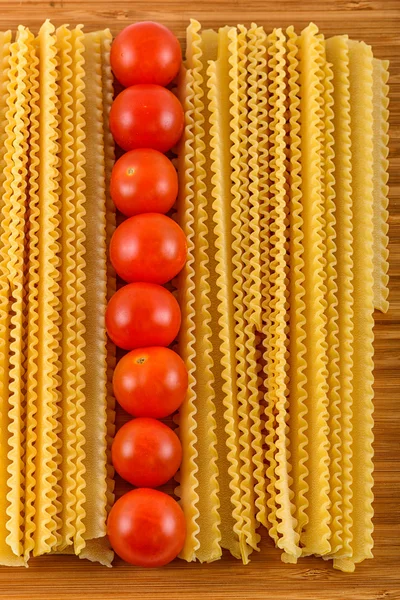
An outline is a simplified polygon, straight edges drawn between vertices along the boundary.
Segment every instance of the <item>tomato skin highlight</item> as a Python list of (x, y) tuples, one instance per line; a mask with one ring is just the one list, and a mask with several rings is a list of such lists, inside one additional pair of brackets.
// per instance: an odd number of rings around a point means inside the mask
[(136, 417), (150, 417), (161, 419), (170, 415), (178, 409), (184, 400), (188, 389), (188, 373), (185, 365), (180, 356), (169, 348), (159, 347), (151, 347), (131, 351), (120, 359), (115, 368), (113, 378), (113, 387), (115, 398), (125, 411)]
[(118, 275), (126, 282), (147, 282), (163, 284), (173, 279), (181, 270), (186, 262), (187, 252), (186, 238), (181, 228), (169, 217), (155, 213), (149, 213), (129, 218), (120, 224), (113, 234), (110, 245), (110, 256), (111, 262)]
[(174, 340), (178, 334), (181, 322), (181, 314), (178, 302), (168, 290), (156, 284), (139, 282), (141, 283), (131, 283), (121, 288), (111, 297), (106, 310), (106, 327), (108, 335), (117, 346), (126, 350), (151, 346), (169, 346)]
[(123, 495), (114, 505), (109, 514), (107, 525), (107, 532), (111, 545), (116, 553), (124, 560), (131, 564), (144, 567), (158, 567), (166, 565), (174, 559), (181, 551), (185, 542), (186, 532), (185, 518), (182, 510), (176, 501), (166, 494), (157, 490), (142, 488), (137, 488)]
[(155, 84), (140, 84), (124, 89), (115, 99), (110, 110), (110, 129), (117, 144), (122, 148), (127, 151), (137, 148), (151, 148), (164, 153), (176, 145), (182, 135), (184, 123), (184, 116), (183, 109), (178, 99), (169, 90)]
[(112, 460), (117, 473), (124, 479), (133, 485), (139, 487), (156, 488), (168, 482), (176, 473), (181, 463), (182, 457), (182, 447), (179, 439), (172, 429), (160, 421), (152, 418), (136, 418), (124, 424), (118, 431), (114, 439), (112, 447)]
[(125, 87), (143, 83), (148, 83), (166, 86), (173, 80), (178, 73), (182, 59), (181, 47), (177, 38), (170, 30), (161, 24), (149, 21), (145, 21), (129, 25), (118, 34), (112, 43), (110, 60), (112, 69), (117, 80)]
[(110, 185), (110, 192), (115, 205), (118, 210), (128, 217), (144, 213), (167, 213), (172, 207), (177, 197), (178, 191), (178, 174), (171, 161), (164, 155), (156, 150), (147, 148), (139, 148), (123, 154), (115, 163), (112, 171)]

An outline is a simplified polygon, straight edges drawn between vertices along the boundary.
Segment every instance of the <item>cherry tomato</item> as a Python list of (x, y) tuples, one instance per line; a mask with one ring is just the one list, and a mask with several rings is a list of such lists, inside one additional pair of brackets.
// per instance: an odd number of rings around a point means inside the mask
[(142, 83), (148, 83), (166, 86), (174, 79), (179, 70), (182, 59), (182, 55), (179, 41), (169, 29), (158, 23), (145, 21), (130, 25), (121, 31), (116, 37), (111, 48), (111, 67), (118, 81), (125, 87)]
[(110, 128), (116, 142), (125, 150), (131, 150), (137, 148), (152, 148), (161, 152), (166, 152), (176, 145), (182, 134), (184, 122), (184, 114), (181, 104), (171, 91), (160, 86), (149, 84), (140, 84), (125, 89), (117, 96), (112, 105), (110, 113)]
[(167, 346), (172, 343), (179, 331), (181, 320), (181, 315), (178, 302), (168, 290), (156, 284), (139, 282), (128, 284), (117, 291), (112, 297), (108, 304), (106, 312), (106, 326), (108, 334), (116, 345), (127, 350), (143, 347), (153, 346)]
[(112, 447), (112, 459), (114, 467), (119, 475), (134, 486), (154, 488), (163, 485), (175, 475), (181, 463), (182, 457), (182, 447), (179, 439), (172, 429), (160, 421), (152, 418), (136, 418), (124, 424), (116, 434)]
[(112, 236), (110, 247), (110, 259), (117, 273), (124, 281), (131, 282), (139, 281), (163, 284), (174, 278), (184, 266), (187, 254), (186, 238), (181, 228), (171, 219), (167, 216), (155, 213), (149, 213), (131, 217), (120, 224)]
[(116, 206), (124, 215), (128, 217), (143, 213), (166, 213), (172, 208), (178, 193), (178, 175), (171, 161), (164, 155), (156, 150), (140, 148), (126, 153), (120, 157), (113, 167), (110, 185), (111, 196)]
[(131, 491), (122, 496), (114, 505), (109, 514), (107, 525), (107, 532), (111, 545), (115, 551), (122, 559), (131, 564), (144, 567), (160, 567), (172, 561), (182, 549), (185, 542), (186, 530), (185, 518), (182, 510), (176, 501), (165, 493), (153, 489), (139, 488)]
[(115, 369), (113, 379), (113, 387), (115, 396), (120, 405), (132, 416), (143, 417), (164, 418), (176, 411), (184, 400), (188, 387), (188, 374), (185, 364), (178, 354), (167, 348), (159, 347), (151, 347), (131, 351), (120, 359)]

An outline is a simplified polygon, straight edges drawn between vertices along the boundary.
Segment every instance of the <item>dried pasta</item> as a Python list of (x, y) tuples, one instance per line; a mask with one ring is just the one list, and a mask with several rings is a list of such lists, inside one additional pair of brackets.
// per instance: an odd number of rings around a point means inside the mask
[[(12, 199), (11, 178), (14, 133), (13, 128), (15, 118), (16, 84), (17, 75), (16, 56), (21, 45), (15, 43), (11, 46), (11, 32), (0, 33), (1, 69), (0, 78), (1, 97), (0, 102), (0, 134), (1, 138), (0, 163), (1, 168), (0, 183), (1, 188), (0, 265), (1, 287), (0, 296), (0, 440), (3, 453), (0, 462), (0, 480), (2, 491), (0, 499), (0, 564), (17, 566), (23, 564), (20, 534), (20, 489), (13, 493), (13, 498), (6, 492), (10, 476), (14, 478), (14, 485), (19, 483), (20, 459), (20, 443), (17, 438), (20, 434), (20, 423), (15, 423), (20, 409), (17, 405), (13, 410), (13, 422), (9, 413), (9, 356), (10, 334), (9, 296), (10, 290), (8, 259), (10, 216), (10, 203)], [(13, 457), (10, 456), (9, 432), (13, 435), (14, 440)], [(21, 103), (19, 109), (19, 135), (21, 135)], [(19, 74), (23, 76), (23, 66)], [(15, 505), (9, 504), (11, 499)], [(16, 460), (18, 463), (15, 472)]]
[(76, 424), (74, 446), (76, 459), (75, 476), (76, 481), (75, 488), (74, 543), (74, 551), (78, 554), (84, 546), (85, 486), (85, 423), (84, 419), (85, 411), (85, 321), (85, 282), (86, 278), (85, 267), (85, 257), (86, 229), (85, 216), (86, 212), (85, 201), (85, 98), (84, 65), (85, 59), (82, 26), (77, 26), (71, 33), (72, 55), (73, 59), (71, 65), (72, 71), (73, 127), (74, 173), (73, 186), (75, 202), (75, 232), (74, 243), (75, 265), (75, 305), (74, 316), (75, 338), (75, 368), (74, 372), (75, 380), (75, 414)]
[(61, 484), (63, 489), (61, 518), (62, 522), (61, 539), (57, 549), (62, 550), (72, 543), (75, 535), (75, 520), (76, 440), (76, 388), (74, 380), (76, 354), (75, 349), (76, 332), (74, 322), (76, 308), (75, 303), (75, 284), (76, 272), (74, 240), (76, 227), (75, 217), (74, 170), (73, 142), (74, 143), (72, 83), (72, 55), (71, 32), (65, 25), (56, 31), (60, 78), (59, 98), (60, 102), (60, 194), (61, 212), (60, 216), (61, 238), (61, 317), (62, 321), (61, 358), (62, 363), (61, 384), (62, 430), (63, 434), (61, 451), (62, 459), (62, 477)]
[(39, 168), (39, 70), (38, 39), (32, 39), (30, 46), (30, 73), (31, 79), (30, 102), (30, 123), (29, 132), (30, 138), (28, 175), (29, 183), (29, 209), (27, 241), (28, 281), (28, 291), (27, 304), (28, 312), (27, 373), (26, 418), (25, 467), (25, 512), (24, 535), (24, 557), (26, 562), (34, 548), (33, 534), (35, 529), (34, 517), (35, 513), (35, 483), (37, 426), (38, 372), (37, 360), (38, 356), (38, 294), (39, 272), (39, 196), (38, 192)]
[(55, 432), (59, 398), (57, 370), (58, 360), (58, 330), (60, 303), (59, 298), (60, 289), (59, 274), (59, 245), (60, 231), (58, 219), (58, 186), (57, 159), (58, 147), (57, 140), (59, 136), (57, 117), (57, 65), (54, 26), (47, 20), (40, 29), (38, 37), (39, 74), (39, 143), (38, 187), (39, 203), (38, 255), (39, 267), (38, 298), (38, 372), (37, 449), (35, 475), (36, 482), (35, 495), (35, 525), (34, 538), (35, 544), (33, 552), (35, 556), (48, 552), (56, 546), (57, 538), (55, 533), (57, 521), (56, 516), (61, 508), (56, 504), (60, 493), (57, 487), (56, 460), (56, 446), (58, 442)]
[[(108, 501), (107, 470), (107, 364), (105, 321), (105, 308), (107, 300), (106, 241), (106, 207), (102, 77), (102, 56), (101, 47), (103, 36), (101, 31), (84, 35), (85, 59), (85, 139), (90, 141), (89, 145), (86, 141), (85, 164), (85, 233), (86, 237), (85, 254), (85, 330), (84, 334), (85, 346), (85, 412), (83, 419), (85, 426), (84, 462), (85, 495), (83, 524), (85, 529), (83, 537), (86, 542), (79, 555), (83, 558), (91, 558), (91, 553), (100, 545), (99, 551), (101, 556), (101, 543), (99, 539), (103, 539), (104, 545), (103, 558), (95, 557), (105, 564), (110, 565), (113, 555), (106, 539), (106, 522)], [(95, 479), (92, 473), (97, 473)]]
[(340, 421), (341, 415), (340, 396), (339, 391), (338, 314), (337, 310), (338, 302), (336, 227), (336, 220), (334, 154), (334, 127), (332, 69), (326, 60), (326, 50), (324, 41), (321, 37), (319, 52), (320, 57), (319, 61), (320, 65), (319, 73), (324, 85), (322, 101), (323, 101), (322, 140), (324, 156), (324, 168), (322, 181), (324, 192), (324, 227), (326, 308), (325, 306), (326, 324), (328, 404), (330, 501), (331, 524), (330, 553), (334, 554), (342, 548), (342, 532), (341, 528), (342, 512), (341, 489), (341, 452)]
[[(289, 444), (292, 470), (294, 514), (296, 521), (296, 530), (299, 535), (307, 521), (308, 493), (307, 477), (308, 473), (307, 459), (308, 427), (306, 416), (308, 410), (307, 406), (305, 346), (305, 324), (304, 253), (303, 210), (301, 184), (300, 116), (299, 79), (299, 38), (290, 26), (286, 31), (287, 41), (287, 57), (289, 112), (288, 117), (290, 125), (289, 136), (290, 143), (289, 150), (289, 251), (290, 255), (289, 298), (290, 309), (289, 324), (290, 332), (289, 359)], [(284, 555), (283, 560), (290, 560), (289, 556)]]
[[(237, 31), (229, 27), (218, 30), (218, 60), (209, 62), (208, 73), (210, 119), (211, 125), (210, 134), (212, 181), (212, 215), (214, 222), (215, 265), (217, 292), (218, 332), (220, 353), (220, 364), (214, 359), (214, 365), (221, 365), (222, 388), (216, 399), (216, 404), (224, 406), (223, 422), (219, 413), (218, 425), (224, 428), (226, 435), (230, 497), (232, 506), (233, 528), (229, 532), (230, 539), (228, 543), (222, 540), (221, 545), (228, 548), (235, 555), (240, 552), (243, 562), (247, 563), (251, 549), (248, 544), (249, 537), (248, 523), (244, 523), (242, 496), (243, 487), (239, 437), (238, 393), (239, 387), (237, 361), (237, 351), (235, 335), (240, 329), (240, 324), (235, 323), (235, 295), (240, 289), (237, 278), (238, 258), (237, 253), (240, 247), (240, 219), (238, 209), (240, 198), (239, 162), (240, 156), (237, 74)], [(219, 141), (231, 139), (231, 152), (228, 146)], [(219, 460), (224, 450), (219, 447), (218, 452)], [(220, 465), (219, 472), (223, 472)]]
[(326, 336), (326, 316), (324, 310), (324, 257), (325, 249), (323, 231), (324, 226), (322, 189), (321, 140), (319, 133), (319, 97), (323, 92), (323, 86), (318, 76), (318, 48), (317, 27), (312, 24), (302, 31), (300, 39), (300, 120), (302, 180), (301, 185), (303, 199), (304, 265), (304, 280), (306, 369), (305, 370), (308, 411), (306, 416), (308, 424), (307, 465), (307, 517), (301, 536), (302, 554), (327, 554), (330, 550), (330, 520), (328, 432), (328, 418)]
[(285, 178), (285, 133), (284, 129), (285, 111), (285, 70), (286, 60), (285, 37), (281, 29), (276, 29), (268, 37), (268, 75), (270, 127), (271, 132), (270, 141), (270, 187), (271, 203), (270, 218), (271, 222), (270, 257), (271, 332), (267, 366), (269, 402), (273, 405), (276, 413), (275, 468), (275, 511), (272, 523), (271, 536), (276, 539), (277, 546), (293, 557), (299, 556), (298, 535), (295, 530), (294, 511), (289, 462), (288, 440), (287, 365), (286, 330), (285, 314), (287, 310), (286, 229), (286, 218), (285, 207), (286, 201)]
[(178, 341), (179, 354), (184, 361), (188, 371), (188, 392), (179, 412), (178, 422), (179, 426), (178, 432), (182, 443), (183, 455), (178, 480), (180, 484), (175, 491), (185, 515), (187, 523), (187, 531), (185, 544), (179, 556), (188, 561), (195, 560), (195, 554), (199, 547), (197, 537), (198, 529), (197, 520), (199, 511), (197, 506), (198, 498), (197, 490), (198, 484), (197, 475), (196, 425), (196, 412), (195, 369), (195, 317), (194, 249), (195, 245), (194, 218), (194, 132), (193, 79), (192, 70), (183, 66), (179, 75), (178, 88), (178, 96), (185, 111), (185, 127), (178, 151), (179, 194), (177, 208), (177, 220), (185, 233), (188, 247), (188, 255), (186, 263), (178, 278), (178, 297), (182, 314), (182, 325)]
[(342, 548), (332, 555), (337, 557), (350, 555), (352, 498), (352, 405), (353, 325), (353, 270), (352, 247), (353, 240), (352, 227), (352, 179), (351, 164), (349, 62), (347, 42), (343, 35), (326, 40), (327, 57), (332, 66), (333, 78), (333, 101), (334, 148), (336, 219), (335, 227), (336, 233), (336, 266), (338, 287), (337, 291), (339, 374), (338, 378), (340, 401), (340, 501), (340, 533)]
[(388, 300), (389, 292), (388, 283), (389, 279), (388, 272), (389, 267), (388, 260), (388, 157), (388, 116), (388, 80), (389, 76), (388, 69), (388, 61), (383, 61), (373, 58), (373, 172), (374, 216), (373, 223), (374, 231), (373, 235), (374, 245), (374, 309), (387, 313), (389, 306)]
[(261, 216), (260, 206), (261, 196), (260, 167), (263, 141), (258, 126), (259, 120), (265, 117), (266, 105), (265, 35), (262, 28), (252, 24), (247, 34), (248, 67), (247, 72), (248, 94), (249, 172), (248, 197), (248, 211), (243, 207), (242, 215), (248, 218), (248, 227), (244, 229), (243, 245), (245, 305), (245, 344), (247, 357), (249, 382), (250, 427), (251, 435), (252, 458), (254, 469), (254, 485), (256, 513), (257, 520), (266, 526), (266, 482), (263, 455), (262, 427), (261, 414), (260, 368), (258, 362), (260, 354), (256, 346), (257, 333), (262, 327), (261, 311), (262, 307), (261, 284), (261, 238), (260, 234)]
[(373, 317), (374, 301), (373, 278), (373, 60), (371, 48), (363, 43), (348, 41), (349, 65), (352, 172), (353, 244), (353, 259), (354, 263), (353, 282), (354, 288), (353, 317), (353, 392), (352, 415), (352, 438), (353, 442), (352, 469), (353, 509), (351, 516), (351, 557), (334, 559), (334, 567), (344, 570), (354, 570), (355, 564), (372, 556), (373, 476), (373, 451), (372, 447), (373, 437)]
[[(388, 63), (373, 57), (371, 47), (339, 35), (326, 41), (313, 23), (297, 35), (292, 27), (267, 32), (255, 24), (204, 31), (193, 19), (187, 30), (186, 56), (175, 89), (185, 112), (185, 127), (175, 158), (180, 183), (175, 218), (187, 236), (187, 265), (172, 283), (181, 306), (182, 324), (176, 348), (188, 367), (188, 394), (175, 420), (184, 452), (175, 490), (188, 526), (180, 559), (209, 563), (222, 557), (224, 549), (247, 564), (260, 543), (259, 524), (266, 526), (285, 563), (313, 554), (332, 560), (334, 568), (351, 572), (360, 561), (373, 556), (373, 310), (388, 311)], [(36, 37), (21, 25), (13, 42), (11, 32), (0, 33), (0, 444), (0, 565), (27, 565), (31, 556), (66, 553), (111, 566), (113, 555), (106, 534), (106, 520), (115, 498), (111, 446), (115, 430), (115, 409), (112, 384), (117, 352), (105, 331), (105, 306), (116, 289), (116, 275), (106, 254), (117, 221), (109, 187), (115, 155), (109, 120), (113, 94), (110, 54), (112, 39), (110, 30), (85, 34), (82, 26), (57, 28), (46, 20)]]

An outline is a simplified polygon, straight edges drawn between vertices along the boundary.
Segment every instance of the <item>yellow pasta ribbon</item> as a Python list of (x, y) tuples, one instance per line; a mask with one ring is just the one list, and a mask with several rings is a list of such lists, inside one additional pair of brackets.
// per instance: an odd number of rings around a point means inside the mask
[(389, 113), (388, 108), (389, 101), (388, 96), (389, 62), (373, 58), (373, 65), (373, 177), (374, 211), (374, 305), (375, 309), (385, 313), (389, 310), (389, 289), (388, 236), (388, 169), (389, 165), (388, 158), (389, 151), (388, 146)]
[(373, 283), (373, 60), (371, 48), (363, 43), (349, 41), (350, 118), (351, 122), (353, 235), (354, 287), (353, 397), (352, 412), (353, 451), (352, 460), (352, 483), (353, 497), (351, 558), (334, 559), (334, 567), (347, 571), (354, 570), (355, 564), (372, 557), (373, 504), (373, 447), (373, 323), (374, 298)]
[(329, 538), (330, 534), (329, 461), (327, 377), (326, 336), (326, 320), (324, 298), (324, 210), (322, 192), (322, 170), (321, 157), (322, 153), (319, 116), (319, 98), (323, 92), (322, 82), (318, 77), (318, 29), (312, 24), (302, 31), (300, 39), (300, 119), (303, 211), (305, 315), (306, 377), (308, 435), (307, 518), (302, 534), (303, 554), (327, 554), (330, 550)]
[[(11, 418), (9, 414), (9, 352), (10, 334), (8, 265), (9, 261), (8, 253), (9, 235), (9, 208), (7, 199), (10, 195), (10, 174), (12, 151), (12, 138), (14, 134), (10, 129), (9, 117), (14, 114), (16, 69), (15, 60), (15, 47), (11, 56), (11, 32), (0, 33), (0, 141), (0, 205), (1, 212), (0, 229), (0, 275), (2, 284), (0, 288), (0, 445), (3, 450), (3, 455), (0, 461), (0, 483), (2, 490), (0, 497), (0, 564), (11, 566), (24, 564), (24, 560), (20, 557), (21, 547), (19, 529), (19, 500), (17, 496), (16, 505), (10, 506), (7, 487), (12, 463), (9, 454), (9, 427), (11, 423)], [(12, 524), (10, 533), (10, 518)], [(8, 538), (12, 533), (12, 539)]]
[(38, 365), (37, 435), (35, 508), (34, 555), (37, 556), (52, 550), (57, 545), (57, 515), (60, 511), (57, 465), (57, 447), (58, 441), (56, 433), (59, 395), (58, 390), (59, 381), (58, 374), (59, 361), (58, 350), (60, 299), (59, 270), (59, 241), (60, 235), (59, 222), (57, 157), (59, 136), (57, 118), (57, 65), (54, 26), (47, 20), (40, 29), (38, 37), (39, 73), (39, 144), (38, 187), (39, 200), (38, 259), (39, 263), (38, 302)]

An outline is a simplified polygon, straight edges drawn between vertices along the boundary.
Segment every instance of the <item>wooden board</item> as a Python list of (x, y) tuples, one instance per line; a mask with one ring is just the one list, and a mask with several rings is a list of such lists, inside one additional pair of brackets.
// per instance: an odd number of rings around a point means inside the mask
[(178, 560), (163, 569), (147, 570), (131, 567), (117, 560), (113, 569), (97, 566), (73, 557), (47, 557), (32, 561), (29, 569), (0, 568), (0, 597), (9, 600), (62, 600), (70, 597), (76, 600), (121, 600), (127, 598), (182, 600), (202, 599), (259, 600), (357, 600), (400, 599), (400, 0), (185, 0), (168, 0), (51, 0), (47, 2), (32, 0), (0, 0), (0, 29), (14, 28), (21, 22), (36, 31), (45, 18), (50, 18), (56, 25), (84, 23), (87, 30), (110, 27), (114, 35), (126, 25), (137, 20), (157, 20), (170, 27), (182, 40), (189, 18), (196, 17), (206, 27), (255, 22), (268, 28), (293, 24), (299, 29), (313, 20), (325, 35), (347, 33), (372, 45), (376, 57), (390, 59), (390, 113), (390, 312), (386, 315), (376, 314), (375, 403), (375, 558), (357, 567), (355, 574), (344, 574), (333, 570), (331, 564), (319, 559), (302, 559), (298, 565), (284, 565), (269, 539), (264, 534), (261, 553), (252, 555), (250, 565), (245, 567), (228, 556), (210, 565), (188, 564)]

